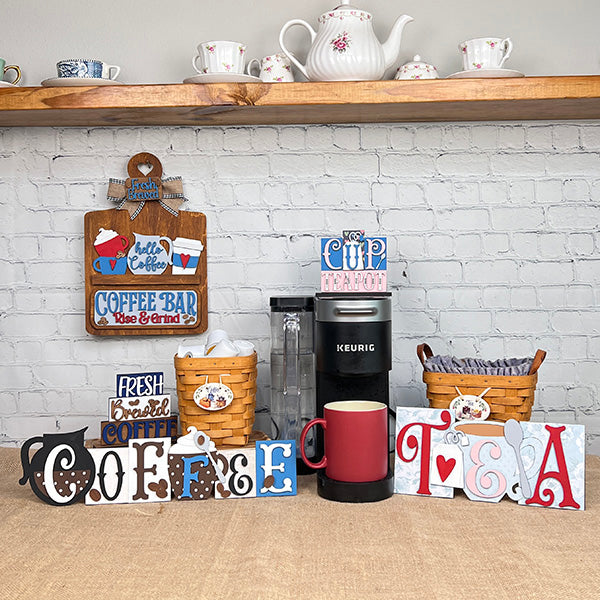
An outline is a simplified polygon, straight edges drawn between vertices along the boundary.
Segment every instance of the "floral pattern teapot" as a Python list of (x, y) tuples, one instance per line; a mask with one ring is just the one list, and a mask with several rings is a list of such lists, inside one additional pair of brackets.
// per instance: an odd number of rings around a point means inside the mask
[[(279, 40), (281, 48), (295, 66), (311, 81), (347, 81), (378, 80), (382, 79), (386, 70), (393, 65), (399, 55), (402, 32), (405, 25), (414, 19), (406, 14), (397, 19), (387, 40), (382, 45), (373, 32), (372, 15), (349, 4), (349, 0), (342, 0), (342, 4), (334, 9), (321, 15), (318, 20), (319, 28), (317, 32), (303, 19), (295, 19), (286, 23), (281, 30)], [(298, 60), (285, 46), (284, 37), (288, 29), (296, 25), (302, 25), (308, 30), (311, 37), (311, 46), (304, 66)]]

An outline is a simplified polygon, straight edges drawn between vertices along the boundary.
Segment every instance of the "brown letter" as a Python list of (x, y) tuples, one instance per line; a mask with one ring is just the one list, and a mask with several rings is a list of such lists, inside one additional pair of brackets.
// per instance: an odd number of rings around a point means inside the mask
[(163, 456), (164, 452), (164, 443), (162, 442), (147, 441), (143, 443), (137, 442), (133, 442), (132, 447), (136, 449), (136, 467), (134, 467), (137, 477), (137, 487), (136, 492), (133, 496), (132, 500), (135, 501), (140, 499), (145, 500), (149, 498), (145, 491), (145, 473), (149, 472), (156, 476), (157, 471), (157, 467), (155, 463), (151, 468), (146, 468), (144, 464), (145, 452), (146, 448), (151, 446), (156, 448), (156, 456), (159, 457)]

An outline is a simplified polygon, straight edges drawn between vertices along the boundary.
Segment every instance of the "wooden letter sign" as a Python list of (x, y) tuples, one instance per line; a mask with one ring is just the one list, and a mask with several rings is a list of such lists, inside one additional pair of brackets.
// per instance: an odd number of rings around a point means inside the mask
[(382, 292), (386, 291), (387, 281), (387, 238), (383, 237), (371, 238), (365, 237), (364, 230), (344, 230), (341, 238), (321, 238), (321, 292), (350, 292), (355, 293)]
[[(183, 199), (181, 177), (162, 178), (162, 165), (156, 156), (142, 152), (129, 160), (127, 180), (110, 180), (108, 197), (119, 204), (117, 209), (90, 212), (85, 215), (86, 330), (93, 335), (158, 335), (203, 333), (207, 327), (207, 290), (206, 217), (202, 213), (177, 210)], [(144, 176), (139, 167), (145, 163), (153, 166), (148, 176)]]
[(582, 425), (554, 425), (509, 419), (505, 422), (456, 420), (450, 410), (398, 407), (396, 413), (395, 493), (452, 498), (454, 488), (462, 489), (469, 500), (496, 503), (506, 496), (522, 505), (583, 510), (585, 497), (585, 431)]

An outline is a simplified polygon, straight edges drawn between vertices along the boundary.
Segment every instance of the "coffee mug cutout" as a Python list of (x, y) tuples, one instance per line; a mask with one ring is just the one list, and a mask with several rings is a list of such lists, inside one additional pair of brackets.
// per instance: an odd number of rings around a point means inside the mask
[(234, 396), (233, 391), (226, 385), (221, 382), (217, 383), (206, 383), (195, 390), (193, 398), (197, 406), (205, 410), (212, 411), (219, 411), (225, 409), (232, 403)]

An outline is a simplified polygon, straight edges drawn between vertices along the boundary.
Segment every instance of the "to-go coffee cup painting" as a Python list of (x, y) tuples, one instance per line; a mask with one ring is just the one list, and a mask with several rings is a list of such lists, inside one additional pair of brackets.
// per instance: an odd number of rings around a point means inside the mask
[[(326, 403), (323, 410), (324, 417), (311, 420), (303, 429), (300, 438), (300, 449), (304, 463), (314, 469), (325, 468), (325, 473), (328, 478), (342, 482), (372, 482), (384, 479), (388, 473), (388, 414), (386, 405), (379, 402), (360, 400), (352, 400)], [(309, 431), (315, 424), (324, 428), (324, 456), (318, 463), (314, 463), (306, 456), (304, 444)]]
[(173, 259), (172, 275), (194, 275), (198, 266), (201, 254), (204, 248), (204, 246), (200, 240), (181, 237), (176, 237), (173, 241)]

